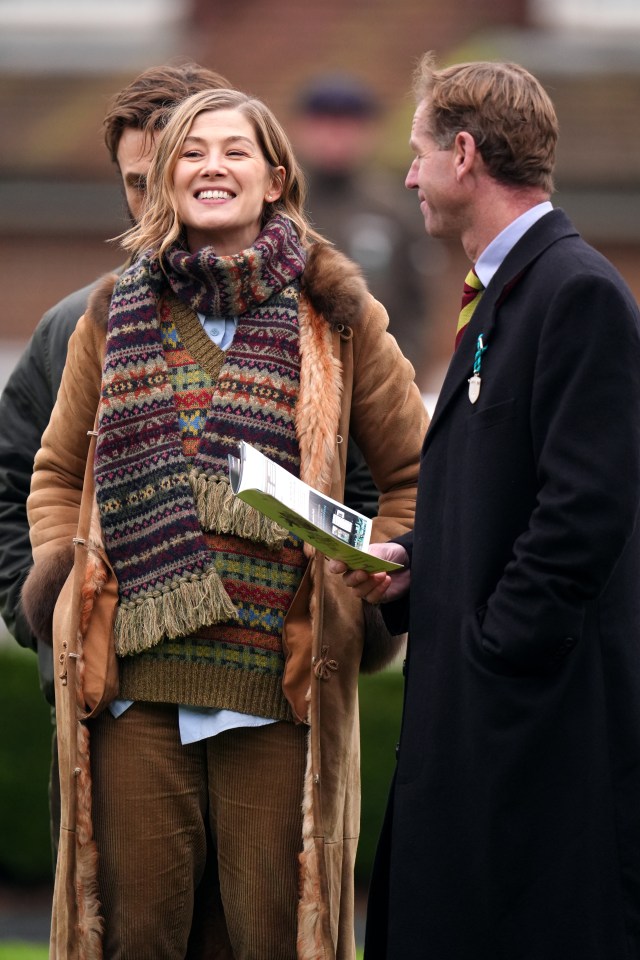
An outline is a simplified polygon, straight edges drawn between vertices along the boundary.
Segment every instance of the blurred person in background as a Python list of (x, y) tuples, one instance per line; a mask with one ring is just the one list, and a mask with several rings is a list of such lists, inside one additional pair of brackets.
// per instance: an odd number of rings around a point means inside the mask
[[(41, 688), (48, 703), (54, 705), (53, 664), (50, 644), (37, 639), (25, 619), (20, 598), (21, 589), (32, 562), (26, 506), (35, 456), (55, 402), (66, 358), (68, 341), (80, 316), (85, 312), (89, 296), (97, 282), (72, 293), (50, 309), (40, 321), (0, 397), (0, 612), (10, 632), (20, 645), (37, 652)], [(105, 144), (121, 180), (129, 221), (134, 223), (140, 216), (145, 194), (147, 173), (155, 147), (154, 134), (163, 127), (170, 108), (191, 94), (204, 90), (229, 85), (222, 76), (195, 63), (183, 62), (149, 68), (111, 98), (103, 123)], [(50, 794), (54, 859), (59, 833), (59, 798), (55, 736), (54, 732)]]
[[(306, 482), (340, 500), (344, 495), (346, 452), (340, 441), (352, 429), (382, 494), (373, 537), (382, 540), (411, 528), (420, 448), (427, 419), (411, 366), (387, 331), (387, 314), (369, 293), (358, 268), (307, 225), (300, 171), (281, 125), (262, 102), (233, 90), (218, 90), (191, 97), (173, 112), (151, 164), (145, 213), (123, 241), (128, 250), (143, 252), (113, 286), (112, 278), (97, 292), (71, 338), (61, 388), (36, 461), (28, 508), (35, 562), (23, 590), (24, 609), (39, 640), (52, 635), (64, 678), (56, 675), (61, 777), (68, 857), (59, 856), (51, 939), (61, 950), (69, 945), (115, 957), (183, 960), (192, 926), (195, 888), (208, 870), (220, 889), (216, 956), (241, 960), (310, 960), (324, 954), (351, 960), (354, 955), (353, 872), (359, 816), (358, 671), (383, 666), (397, 650), (376, 609), (364, 604), (337, 578), (324, 578), (326, 560), (233, 496), (228, 481), (228, 453), (246, 439)], [(84, 705), (91, 653), (100, 644), (116, 654), (118, 682), (100, 695), (110, 705), (85, 723), (77, 722), (77, 696)], [(94, 485), (91, 531), (73, 545), (83, 498)], [(97, 437), (85, 480), (89, 435)], [(207, 831), (217, 855), (207, 863)]]
[(416, 379), (420, 386), (426, 362), (425, 349), (428, 322), (428, 263), (429, 245), (419, 213), (409, 201), (401, 177), (385, 172), (375, 160), (380, 144), (384, 116), (380, 100), (370, 86), (356, 76), (346, 73), (328, 73), (315, 76), (303, 87), (294, 102), (290, 127), (293, 144), (308, 181), (307, 207), (311, 221), (319, 231), (362, 267), (372, 294), (385, 305), (390, 319), (389, 329), (416, 370)]

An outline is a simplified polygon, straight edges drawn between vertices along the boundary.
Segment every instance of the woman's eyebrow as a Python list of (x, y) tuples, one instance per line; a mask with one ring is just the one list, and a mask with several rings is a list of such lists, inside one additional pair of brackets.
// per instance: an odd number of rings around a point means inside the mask
[[(237, 142), (242, 142), (247, 144), (250, 146), (255, 147), (255, 143), (249, 138), (242, 135), (233, 135), (224, 139), (223, 142), (226, 145)], [(184, 143), (204, 143), (206, 142), (205, 138), (194, 135), (186, 135)]]

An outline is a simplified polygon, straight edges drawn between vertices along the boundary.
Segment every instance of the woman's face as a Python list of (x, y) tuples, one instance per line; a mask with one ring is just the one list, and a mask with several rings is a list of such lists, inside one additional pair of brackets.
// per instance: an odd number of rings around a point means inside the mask
[(260, 148), (251, 122), (236, 108), (202, 112), (195, 118), (178, 157), (173, 174), (174, 195), (180, 221), (185, 229), (189, 251), (195, 252), (205, 245), (212, 245), (218, 255), (230, 255), (251, 246), (260, 232), (262, 214), (265, 202), (276, 200), (283, 192), (280, 184), (285, 172), (283, 167), (271, 169)]

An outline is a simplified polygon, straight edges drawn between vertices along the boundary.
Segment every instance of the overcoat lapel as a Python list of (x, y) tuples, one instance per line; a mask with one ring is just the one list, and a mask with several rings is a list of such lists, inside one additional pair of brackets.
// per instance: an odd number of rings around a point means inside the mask
[(423, 445), (423, 453), (428, 449), (434, 434), (452, 407), (452, 403), (462, 391), (466, 394), (468, 389), (468, 380), (472, 375), (477, 339), (481, 333), (485, 344), (490, 344), (495, 326), (499, 321), (500, 309), (506, 298), (536, 259), (549, 247), (563, 237), (578, 234), (562, 210), (557, 209), (548, 213), (535, 223), (509, 253), (492, 279), (472, 317), (457, 350), (452, 356)]

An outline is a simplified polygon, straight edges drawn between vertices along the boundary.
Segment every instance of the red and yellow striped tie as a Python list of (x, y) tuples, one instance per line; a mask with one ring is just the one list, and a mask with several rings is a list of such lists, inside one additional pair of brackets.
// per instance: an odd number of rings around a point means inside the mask
[(461, 309), (459, 315), (456, 333), (455, 344), (455, 349), (457, 349), (465, 329), (469, 322), (481, 298), (485, 288), (475, 272), (473, 267), (467, 275), (464, 282)]

